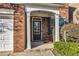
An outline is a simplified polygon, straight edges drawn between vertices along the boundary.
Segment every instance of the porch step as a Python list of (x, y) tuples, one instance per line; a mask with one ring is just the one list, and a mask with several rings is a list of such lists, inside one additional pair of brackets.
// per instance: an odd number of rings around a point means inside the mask
[(11, 56), (54, 56), (54, 55), (50, 49), (42, 50), (38, 50), (40, 49), (36, 50), (30, 49), (31, 50), (26, 50), (23, 52), (11, 54)]
[(9, 51), (1, 51), (0, 54), (0, 56), (8, 56), (13, 52)]

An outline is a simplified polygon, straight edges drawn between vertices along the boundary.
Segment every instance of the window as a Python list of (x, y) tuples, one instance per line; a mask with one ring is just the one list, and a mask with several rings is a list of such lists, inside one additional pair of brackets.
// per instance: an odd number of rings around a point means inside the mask
[(1, 15), (0, 13), (0, 51), (1, 49), (4, 50), (12, 49), (12, 44), (13, 44), (11, 40), (12, 40), (13, 34), (13, 15), (9, 15), (5, 14), (7, 15)]

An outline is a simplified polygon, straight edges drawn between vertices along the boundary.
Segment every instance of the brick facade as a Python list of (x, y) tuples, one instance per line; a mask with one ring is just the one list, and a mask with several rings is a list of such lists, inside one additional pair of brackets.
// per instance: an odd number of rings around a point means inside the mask
[[(4, 3), (0, 4), (0, 9), (11, 9), (15, 10), (13, 17), (14, 15), (14, 20), (13, 18), (14, 22), (14, 44), (13, 45), (15, 46), (13, 47), (14, 49), (13, 48), (14, 52), (17, 52), (24, 51), (25, 47), (25, 41), (26, 43), (25, 38), (25, 12), (24, 8), (25, 8), (23, 4), (14, 4), (10, 3), (12, 4), (8, 3), (5, 3), (3, 4)], [(49, 38), (48, 31), (49, 30), (48, 27), (48, 20), (50, 19), (45, 19), (43, 22), (43, 29), (44, 27), (43, 32), (43, 38), (45, 39)], [(65, 16), (66, 18), (68, 14), (67, 12), (68, 10), (67, 11), (67, 6), (61, 8), (59, 8), (60, 14), (61, 15)], [(45, 11), (45, 13), (46, 13), (46, 12)], [(48, 37), (47, 38), (47, 36), (48, 36)]]
[(22, 4), (14, 4), (7, 3), (3, 4), (0, 4), (0, 9), (11, 9), (15, 10), (14, 15), (14, 20), (13, 18), (14, 22), (14, 45), (13, 43), (14, 47), (13, 46), (14, 50), (13, 48), (14, 52), (16, 52), (23, 51), (25, 47), (25, 30), (24, 32), (25, 28), (25, 25), (24, 27), (25, 22), (25, 18), (24, 5)]
[(60, 16), (64, 17), (68, 19), (68, 6), (69, 8), (68, 4), (64, 4), (64, 7), (59, 8), (59, 12)]
[(42, 20), (42, 34), (43, 40), (47, 40), (46, 39), (48, 40), (48, 35), (49, 37), (48, 32), (48, 20), (51, 20), (45, 17), (43, 17)]

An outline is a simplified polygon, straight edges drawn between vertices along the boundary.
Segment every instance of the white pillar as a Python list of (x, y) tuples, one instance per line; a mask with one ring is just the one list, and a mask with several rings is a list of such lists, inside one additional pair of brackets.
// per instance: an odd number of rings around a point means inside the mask
[(27, 12), (27, 49), (31, 49), (31, 38), (30, 35), (31, 37), (30, 30), (30, 12)]
[(59, 41), (59, 15), (57, 14), (55, 14), (55, 42)]

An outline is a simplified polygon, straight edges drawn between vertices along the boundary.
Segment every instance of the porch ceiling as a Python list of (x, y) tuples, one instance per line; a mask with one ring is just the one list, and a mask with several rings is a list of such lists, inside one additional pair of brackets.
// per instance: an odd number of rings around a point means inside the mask
[(54, 13), (49, 12), (45, 11), (32, 11), (31, 14), (31, 16), (38, 16), (45, 17), (49, 17), (54, 16)]

